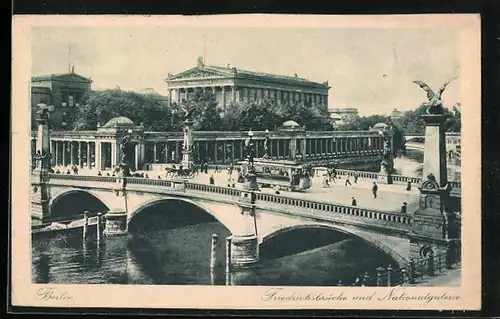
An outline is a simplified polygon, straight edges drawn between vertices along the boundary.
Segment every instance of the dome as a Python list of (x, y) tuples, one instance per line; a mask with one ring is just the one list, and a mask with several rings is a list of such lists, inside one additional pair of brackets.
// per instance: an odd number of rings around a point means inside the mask
[(385, 130), (389, 128), (389, 125), (388, 125), (384, 123), (381, 122), (376, 124), (370, 129), (374, 131), (377, 130), (377, 131), (380, 130)]
[(121, 126), (135, 126), (135, 123), (134, 125), (133, 121), (126, 117), (120, 116), (121, 117), (117, 117), (113, 118), (106, 123), (103, 127), (107, 128)]
[(296, 122), (292, 120), (287, 120), (289, 121), (285, 121), (282, 125), (282, 127), (287, 128), (300, 128), (300, 125)]

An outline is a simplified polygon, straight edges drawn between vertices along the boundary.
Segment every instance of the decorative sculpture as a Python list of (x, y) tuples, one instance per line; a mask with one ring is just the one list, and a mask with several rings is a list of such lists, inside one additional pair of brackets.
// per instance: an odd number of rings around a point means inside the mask
[(435, 92), (424, 82), (419, 80), (412, 81), (421, 87), (427, 94), (428, 101), (423, 104), (427, 106), (427, 114), (443, 114), (444, 109), (443, 108), (443, 101), (441, 97), (447, 85), (452, 82), (455, 78), (445, 83)]
[(245, 145), (246, 159), (247, 159), (250, 166), (251, 167), (253, 168), (254, 161), (255, 147), (252, 138), (253, 134), (250, 129), (250, 131), (248, 133), (248, 137), (245, 141)]
[(38, 104), (38, 108), (37, 115), (38, 113), (38, 118), (42, 120), (48, 120), (50, 117), (50, 111), (51, 113), (54, 109), (54, 107), (52, 106), (48, 106), (44, 104)]
[(193, 114), (196, 109), (197, 108), (193, 107), (190, 108), (186, 106), (187, 107), (183, 107), (181, 104), (181, 109), (183, 110), (185, 114), (184, 115), (184, 119), (185, 121), (193, 119), (192, 118)]
[(270, 143), (271, 142), (269, 136), (269, 130), (266, 129), (265, 133), (266, 133), (264, 144), (264, 153), (263, 157), (265, 158), (269, 157), (269, 153)]

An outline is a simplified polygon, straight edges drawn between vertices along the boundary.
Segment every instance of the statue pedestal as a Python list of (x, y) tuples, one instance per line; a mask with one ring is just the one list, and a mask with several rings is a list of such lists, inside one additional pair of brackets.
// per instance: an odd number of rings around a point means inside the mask
[(380, 184), (393, 184), (392, 172), (388, 171), (385, 167), (386, 166), (381, 165), (381, 169), (378, 175), (378, 179), (377, 179)]
[(450, 188), (447, 183), (446, 151), (445, 138), (444, 123), (447, 117), (441, 114), (421, 115), (426, 123), (425, 136), (423, 175), (422, 183), (419, 188), (420, 192), (419, 207), (413, 215), (412, 226), (410, 233), (408, 235), (410, 239), (410, 256), (416, 258), (421, 258), (432, 249), (435, 255), (446, 250), (447, 231), (446, 212), (450, 192)]
[(184, 123), (185, 125), (184, 130), (184, 134), (182, 154), (182, 159), (181, 163), (183, 167), (183, 169), (191, 169), (193, 163), (192, 160), (193, 137), (193, 126), (194, 122), (190, 120), (185, 120)]

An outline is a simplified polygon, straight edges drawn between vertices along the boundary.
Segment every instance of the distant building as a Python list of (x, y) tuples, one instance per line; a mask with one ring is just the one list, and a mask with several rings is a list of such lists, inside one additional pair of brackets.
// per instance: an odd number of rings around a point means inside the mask
[(288, 103), (294, 101), (301, 101), (308, 105), (328, 105), (328, 94), (329, 86), (327, 81), (322, 83), (315, 82), (296, 76), (286, 76), (267, 73), (250, 71), (232, 67), (228, 63), (227, 67), (209, 65), (205, 65), (203, 59), (199, 57), (196, 67), (174, 75), (170, 73), (165, 81), (170, 99), (179, 102), (188, 99), (189, 95), (197, 88), (213, 91), (220, 108), (224, 110), (232, 102), (246, 102), (266, 100), (276, 103)]
[(394, 109), (390, 114), (390, 118), (393, 120), (397, 120), (403, 117), (404, 115), (404, 113), (396, 109)]
[(330, 117), (339, 125), (345, 124), (351, 122), (356, 118), (358, 117), (358, 110), (355, 108), (331, 108), (329, 109), (330, 115)]
[(41, 103), (54, 106), (54, 110), (51, 115), (51, 120), (56, 128), (60, 125), (64, 128), (67, 117), (77, 109), (85, 94), (92, 90), (91, 86), (92, 80), (81, 75), (74, 73), (74, 69), (69, 73), (32, 76), (31, 81), (31, 95), (32, 117), (37, 112), (37, 105)]

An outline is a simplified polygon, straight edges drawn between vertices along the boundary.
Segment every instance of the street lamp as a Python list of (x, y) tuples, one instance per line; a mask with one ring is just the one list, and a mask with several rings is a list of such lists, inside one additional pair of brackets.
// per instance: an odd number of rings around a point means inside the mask
[(171, 112), (171, 122), (172, 132), (174, 129), (173, 130), (174, 125), (174, 117), (175, 113), (176, 113), (174, 109), (172, 109)]

